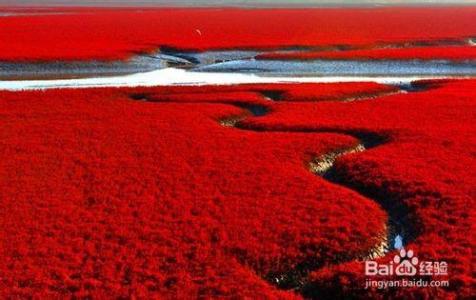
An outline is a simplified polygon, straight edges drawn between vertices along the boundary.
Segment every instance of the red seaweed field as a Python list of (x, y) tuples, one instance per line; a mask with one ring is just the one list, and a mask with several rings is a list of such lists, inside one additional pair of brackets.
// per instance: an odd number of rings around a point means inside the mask
[(166, 46), (185, 49), (262, 48), (277, 48), (299, 46), (333, 46), (337, 45), (360, 46), (372, 46), (377, 44), (400, 43), (415, 41), (461, 40), (474, 37), (475, 33), (474, 24), (475, 7), (454, 7), (452, 8), (376, 8), (342, 9), (254, 9), (250, 10), (234, 9), (193, 9), (183, 8), (126, 10), (122, 9), (62, 9), (55, 15), (20, 15), (16, 17), (0, 18), (0, 60), (99, 59), (111, 59), (124, 58), (139, 52), (153, 51), (160, 46)]
[[(412, 78), (407, 82), (370, 80), (298, 82), (283, 81), (239, 84), (197, 84), (68, 88), (40, 88), (44, 81), (30, 82), (26, 89), (7, 88), (16, 79), (0, 80), (0, 299), (469, 299), (475, 296), (474, 255), (474, 200), (476, 196), (476, 78), (468, 76), (440, 78)], [(363, 60), (444, 60), (449, 64), (472, 63), (475, 58), (476, 7), (411, 8), (299, 9), (163, 8), (119, 9), (67, 8), (30, 11), (32, 15), (14, 15), (15, 10), (4, 8), (13, 14), (0, 19), (0, 76), (16, 66), (57, 69), (56, 63), (78, 63), (78, 68), (97, 62), (116, 64), (157, 50), (189, 73), (204, 51), (257, 50), (256, 61)], [(372, 265), (408, 266), (404, 272), (369, 274)], [(421, 282), (414, 286), (378, 286), (370, 282), (403, 282)]]

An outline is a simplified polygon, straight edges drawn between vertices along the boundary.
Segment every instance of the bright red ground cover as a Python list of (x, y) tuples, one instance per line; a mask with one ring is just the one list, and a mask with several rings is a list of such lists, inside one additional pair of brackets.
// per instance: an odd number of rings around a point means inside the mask
[[(279, 290), (263, 279), (267, 274), (285, 272), (300, 263), (316, 263), (316, 270), (305, 290), (308, 296), (414, 296), (469, 297), (474, 280), (471, 276), (471, 221), (476, 179), (470, 166), (474, 165), (475, 132), (474, 81), (439, 82), (432, 90), (351, 103), (329, 102), (303, 103), (298, 100), (311, 100), (308, 92), (314, 88), (320, 101), (326, 93), (335, 101), (336, 84), (182, 88), (59, 90), (29, 92), (1, 92), (0, 173), (2, 208), (0, 215), (0, 292), (1, 296), (37, 296), (155, 297), (239, 296), (296, 298), (297, 294)], [(389, 196), (410, 208), (418, 236), (410, 245), (420, 259), (449, 261), (451, 288), (386, 291), (363, 290), (363, 264), (344, 261), (360, 255), (375, 245), (387, 217), (380, 205), (346, 188), (334, 185), (308, 171), (305, 164), (312, 156), (356, 144), (357, 140), (345, 134), (325, 133), (334, 130), (373, 132), (387, 137), (390, 142), (366, 152), (347, 156), (338, 161), (338, 171), (361, 189), (370, 189)], [(265, 103), (270, 110), (269, 115), (246, 119), (243, 126), (265, 130), (261, 132), (221, 127), (217, 121), (225, 117), (241, 114), (243, 110), (225, 102)], [(369, 84), (342, 84), (342, 90), (363, 92), (388, 88)], [(280, 91), (281, 100), (275, 103), (264, 96)], [(292, 133), (296, 129), (325, 131), (321, 133)], [(157, 102), (142, 102), (143, 97)]]
[(452, 47), (427, 47), (405, 48), (396, 48), (368, 49), (360, 50), (338, 51), (320, 51), (298, 52), (279, 52), (260, 55), (256, 58), (266, 60), (302, 60), (325, 59), (348, 59), (352, 60), (359, 59), (442, 59), (455, 60), (476, 59), (476, 46), (454, 46)]
[(262, 84), (260, 85), (246, 84), (234, 86), (209, 86), (205, 88), (200, 86), (180, 87), (165, 87), (155, 88), (156, 92), (152, 93), (146, 89), (139, 90), (133, 95), (137, 98), (147, 98), (150, 100), (156, 100), (176, 102), (238, 102), (240, 101), (265, 103), (265, 105), (270, 105), (272, 100), (279, 102), (281, 100), (288, 102), (309, 102), (329, 100), (343, 100), (354, 97), (370, 95), (378, 95), (399, 91), (396, 87), (369, 82), (348, 82), (350, 83), (302, 84), (292, 85), (291, 89), (289, 84)]
[(147, 9), (126, 10), (122, 9), (79, 9), (73, 14), (37, 16), (24, 16), (0, 18), (0, 60), (42, 60), (61, 59), (65, 60), (86, 59), (113, 59), (124, 58), (138, 52), (155, 50), (160, 46), (199, 49), (222, 48), (267, 48), (301, 46), (340, 45), (369, 45), (377, 43), (443, 39), (463, 39), (476, 36), (474, 22), (476, 7), (438, 8), (399, 8), (319, 9)]
[[(402, 203), (409, 208), (419, 236), (407, 248), (416, 249), (420, 259), (448, 261), (450, 266), (450, 288), (430, 290), (418, 288), (411, 290), (394, 290), (387, 293), (395, 297), (402, 296), (424, 297), (430, 294), (434, 297), (468, 297), (474, 289), (474, 278), (472, 274), (471, 249), (475, 246), (471, 234), (474, 221), (474, 202), (476, 177), (471, 166), (475, 163), (476, 154), (474, 150), (476, 141), (474, 124), (475, 112), (474, 91), (475, 81), (441, 82), (432, 89), (422, 92), (389, 96), (377, 100), (348, 103), (303, 103), (299, 104), (281, 103), (273, 109), (273, 114), (249, 122), (253, 127), (300, 129), (337, 128), (376, 132), (386, 135), (392, 140), (387, 144), (358, 155), (345, 157), (337, 162), (338, 173), (359, 188)], [(362, 264), (354, 262), (320, 270), (310, 276), (315, 280), (308, 286), (307, 295), (359, 295), (363, 297), (376, 296), (375, 291), (362, 291), (360, 283), (365, 280)]]

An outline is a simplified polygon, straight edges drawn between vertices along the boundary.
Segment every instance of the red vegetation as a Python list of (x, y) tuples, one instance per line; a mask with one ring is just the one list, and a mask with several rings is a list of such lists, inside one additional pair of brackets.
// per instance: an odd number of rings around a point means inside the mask
[(153, 93), (146, 90), (133, 94), (137, 99), (146, 98), (152, 101), (157, 100), (163, 101), (178, 102), (243, 102), (272, 104), (269, 100), (279, 101), (284, 100), (287, 102), (306, 102), (336, 100), (344, 100), (350, 98), (364, 97), (368, 95), (382, 95), (399, 91), (396, 87), (369, 82), (348, 82), (350, 83), (302, 84), (292, 85), (291, 89), (289, 84), (263, 84), (259, 85), (247, 84), (223, 87), (224, 86), (208, 86), (204, 88), (200, 86), (182, 87), (164, 87), (156, 88)]
[[(1, 93), (0, 113), (2, 117), (0, 174), (2, 199), (0, 252), (1, 296), (47, 296), (67, 295), (104, 297), (133, 295), (148, 298), (159, 295), (172, 295), (182, 297), (219, 295), (266, 296), (283, 294), (257, 276), (289, 269), (299, 262), (313, 260), (325, 262), (342, 255), (358, 255), (374, 245), (384, 223), (385, 214), (376, 204), (347, 190), (339, 189), (307, 172), (304, 161), (311, 156), (356, 143), (353, 138), (332, 134), (300, 135), (284, 133), (262, 134), (221, 127), (216, 121), (224, 116), (241, 113), (241, 109), (226, 105), (146, 103), (131, 100), (128, 96), (151, 93), (163, 94), (164, 89), (146, 90), (68, 90), (40, 92)], [(366, 218), (370, 211), (376, 218)]]
[(163, 45), (181, 48), (203, 49), (220, 48), (272, 48), (292, 46), (349, 45), (371, 45), (377, 43), (409, 41), (413, 40), (460, 39), (476, 36), (476, 27), (474, 23), (476, 7), (457, 7), (453, 8), (390, 8), (352, 9), (255, 9), (251, 10), (239, 9), (106, 9), (78, 9), (74, 14), (23, 16), (0, 18), (0, 60), (43, 60), (114, 59), (125, 58), (137, 52), (152, 51)]
[(476, 59), (476, 47), (472, 46), (454, 46), (452, 47), (427, 47), (405, 48), (389, 48), (371, 49), (340, 51), (310, 51), (304, 52), (300, 51), (292, 52), (280, 52), (263, 54), (258, 56), (257, 59), (268, 60), (303, 60), (326, 59), (347, 59), (351, 60), (360, 59), (439, 59), (457, 60)]
[[(474, 98), (476, 81), (441, 82), (428, 91), (390, 96), (373, 101), (364, 101), (352, 103), (302, 103), (298, 104), (280, 103), (269, 116), (249, 121), (251, 127), (272, 128), (299, 128), (303, 129), (336, 128), (375, 132), (386, 135), (390, 138), (390, 142), (362, 154), (348, 156), (337, 161), (337, 173), (357, 188), (403, 204), (409, 208), (417, 239), (406, 247), (415, 250), (421, 260), (447, 261), (450, 266), (450, 287), (437, 289), (400, 289), (388, 291), (391, 295), (421, 297), (429, 294), (435, 297), (469, 297), (474, 283), (471, 273), (471, 252), (474, 247), (474, 241), (471, 237), (473, 213), (467, 209), (474, 206), (476, 176), (470, 166), (474, 166), (476, 154), (473, 150), (476, 145), (474, 119), (476, 115)], [(316, 271), (311, 277), (312, 281), (306, 288), (307, 295), (339, 295), (344, 296), (359, 294), (363, 297), (375, 297), (382, 293), (374, 290), (362, 290), (362, 284), (365, 280), (362, 264), (354, 262)], [(392, 258), (388, 256), (381, 260), (387, 262)]]
[[(299, 297), (291, 292), (280, 291), (263, 279), (269, 274), (289, 271), (304, 262), (317, 267), (304, 291), (311, 296), (341, 295), (386, 296), (470, 296), (471, 290), (471, 219), (476, 179), (470, 166), (474, 165), (475, 81), (440, 82), (431, 90), (351, 103), (327, 102), (307, 103), (314, 88), (318, 100), (332, 96), (339, 84), (215, 87), (64, 90), (0, 93), (0, 116), (2, 120), (0, 172), (2, 208), (0, 215), (0, 296), (5, 297), (44, 297), (73, 296), (152, 298), (160, 296), (185, 298), (230, 296), (249, 297)], [(313, 175), (306, 168), (306, 162), (313, 156), (357, 144), (357, 140), (345, 134), (286, 132), (299, 129), (308, 130), (373, 132), (388, 137), (388, 143), (363, 153), (348, 155), (338, 161), (337, 171), (360, 190), (373, 190), (405, 205), (416, 226), (417, 238), (409, 245), (421, 259), (449, 261), (450, 288), (430, 289), (364, 290), (362, 263), (348, 261), (363, 254), (378, 243), (376, 239), (382, 232), (387, 215), (378, 204), (350, 190)], [(245, 120), (243, 125), (263, 132), (221, 127), (216, 120), (243, 113), (241, 109), (221, 102), (268, 103), (270, 114)], [(389, 89), (373, 84), (341, 84), (345, 96)], [(263, 94), (275, 94), (278, 89), (281, 102), (268, 101)], [(161, 103), (134, 101), (147, 99)]]

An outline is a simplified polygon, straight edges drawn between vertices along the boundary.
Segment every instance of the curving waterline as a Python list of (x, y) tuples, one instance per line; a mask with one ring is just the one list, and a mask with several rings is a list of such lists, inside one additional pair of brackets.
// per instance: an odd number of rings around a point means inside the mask
[[(145, 94), (140, 97), (131, 97), (137, 100), (165, 103), (198, 104), (202, 103), (231, 105), (243, 109), (241, 114), (223, 118), (217, 121), (223, 126), (241, 130), (257, 132), (294, 133), (331, 133), (349, 136), (359, 141), (354, 146), (346, 148), (334, 150), (316, 157), (308, 161), (308, 170), (312, 173), (331, 183), (353, 191), (363, 197), (371, 200), (378, 204), (386, 211), (388, 218), (383, 230), (376, 238), (378, 242), (371, 248), (357, 256), (349, 257), (341, 257), (337, 259), (336, 264), (348, 261), (374, 259), (385, 256), (390, 251), (395, 249), (392, 244), (403, 237), (403, 242), (407, 243), (415, 237), (415, 231), (408, 217), (408, 208), (378, 195), (372, 195), (364, 190), (354, 186), (339, 174), (334, 164), (339, 158), (349, 155), (366, 151), (387, 143), (387, 138), (376, 133), (328, 128), (316, 129), (311, 128), (307, 130), (300, 128), (270, 129), (248, 124), (244, 121), (251, 117), (260, 117), (269, 114), (268, 106), (257, 104), (246, 104), (238, 101), (234, 102), (180, 102), (162, 101), (158, 99), (151, 100)], [(302, 262), (297, 267), (284, 273), (265, 274), (263, 278), (280, 288), (285, 289), (300, 290), (305, 286), (308, 273), (321, 267), (323, 262)], [(416, 85), (412, 88), (405, 86), (395, 92), (377, 92), (363, 96), (347, 97), (340, 99), (327, 101), (343, 102), (368, 100), (399, 93), (415, 92), (431, 87), (431, 85)], [(263, 94), (264, 98), (273, 101), (278, 101), (268, 97)]]
[[(353, 191), (361, 197), (368, 199), (378, 204), (387, 214), (388, 218), (383, 230), (376, 238), (377, 242), (373, 247), (364, 252), (352, 257), (348, 256), (343, 257), (339, 257), (335, 263), (341, 263), (354, 260), (359, 260), (361, 261), (383, 257), (390, 251), (394, 249), (393, 245), (398, 237), (403, 237), (403, 246), (407, 243), (415, 238), (414, 231), (411, 221), (407, 219), (408, 212), (408, 208), (401, 204), (389, 201), (382, 196), (369, 193), (363, 188), (356, 187), (339, 173), (335, 166), (335, 162), (340, 158), (349, 155), (363, 152), (378, 147), (387, 143), (387, 138), (375, 133), (329, 128), (315, 129), (311, 128), (307, 130), (302, 128), (281, 128), (276, 130), (253, 126), (243, 122), (252, 114), (248, 113), (237, 117), (237, 121), (231, 127), (238, 129), (256, 132), (295, 133), (307, 133), (311, 134), (322, 133), (330, 133), (343, 135), (351, 137), (359, 141), (354, 146), (335, 150), (313, 158), (308, 163), (308, 170), (312, 173), (326, 180), (331, 183)], [(267, 274), (265, 278), (280, 288), (298, 290), (302, 288), (306, 283), (307, 274), (312, 271), (318, 269), (323, 266), (321, 262), (303, 262), (293, 269), (285, 273), (271, 274)]]
[(288, 83), (328, 83), (351, 82), (372, 82), (391, 85), (409, 85), (413, 82), (421, 80), (458, 79), (473, 78), (470, 76), (398, 76), (393, 77), (379, 76), (374, 77), (370, 76), (332, 76), (314, 77), (284, 76), (280, 77), (266, 76), (259, 76), (254, 74), (232, 73), (197, 72), (174, 68), (166, 68), (148, 72), (144, 72), (128, 75), (105, 77), (38, 80), (4, 80), (0, 81), (0, 90), (18, 91), (27, 90), (44, 90), (49, 89), (72, 88), (129, 87), (177, 86), (231, 85), (246, 84), (265, 84)]

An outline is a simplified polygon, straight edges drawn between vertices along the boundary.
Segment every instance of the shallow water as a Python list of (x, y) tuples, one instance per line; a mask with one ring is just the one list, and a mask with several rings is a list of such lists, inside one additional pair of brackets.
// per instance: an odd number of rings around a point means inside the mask
[(126, 61), (114, 61), (110, 62), (102, 61), (95, 61), (83, 62), (79, 61), (65, 62), (59, 61), (31, 63), (27, 62), (21, 62), (17, 63), (9, 62), (0, 62), (0, 79), (9, 80), (46, 79), (82, 78), (86, 77), (109, 76), (113, 76), (136, 73), (147, 72), (168, 67), (170, 62), (164, 58), (138, 56)]
[[(255, 59), (258, 55), (277, 51), (275, 50), (231, 50), (196, 52), (190, 52), (176, 51), (172, 49), (162, 49), (162, 51), (149, 55), (138, 55), (128, 60), (107, 62), (103, 61), (43, 62), (28, 62), (24, 63), (0, 62), (0, 79), (7, 80), (42, 79), (57, 79), (117, 76), (128, 74), (143, 73), (172, 67), (197, 72), (252, 74), (261, 76), (296, 77), (346, 76), (476, 76), (476, 60), (457, 61), (441, 60), (303, 60), (259, 60)], [(299, 48), (298, 51), (307, 52), (309, 48)], [(280, 51), (295, 51), (297, 49), (281, 49)]]
[(410, 76), (414, 75), (421, 76), (453, 76), (476, 75), (476, 61), (470, 61), (456, 62), (441, 60), (375, 60), (371, 61), (353, 60), (323, 60), (301, 61), (263, 60), (238, 60), (219, 63), (194, 68), (195, 71), (208, 72), (223, 72), (246, 73), (263, 74), (277, 76)]
[(149, 72), (140, 73), (129, 75), (123, 75), (108, 77), (78, 78), (68, 79), (18, 80), (8, 80), (0, 81), (0, 90), (29, 90), (63, 88), (80, 88), (103, 87), (170, 86), (201, 85), (221, 85), (244, 84), (262, 84), (285, 83), (318, 83), (353, 82), (372, 82), (402, 86), (411, 86), (412, 82), (419, 80), (441, 79), (450, 78), (446, 76), (414, 76), (392, 77), (383, 77), (375, 76), (371, 77), (357, 76), (331, 76), (309, 77), (297, 77), (287, 76), (283, 77), (259, 76), (253, 74), (233, 73), (224, 73), (196, 72), (172, 68), (167, 68)]
[[(246, 50), (234, 50), (212, 51), (199, 53), (174, 51), (173, 49), (163, 49), (157, 53), (138, 55), (126, 61), (115, 61), (111, 62), (95, 61), (20, 63), (0, 62), (0, 89), (25, 89), (95, 87), (174, 85), (239, 84), (248, 83), (311, 82), (372, 81), (381, 83), (408, 84), (415, 80), (431, 79), (476, 77), (476, 60), (459, 61), (435, 60), (314, 60), (310, 61), (280, 60), (255, 60), (256, 56), (270, 51)], [(303, 48), (298, 51), (306, 51), (310, 49)], [(290, 49), (281, 49), (282, 52)]]

